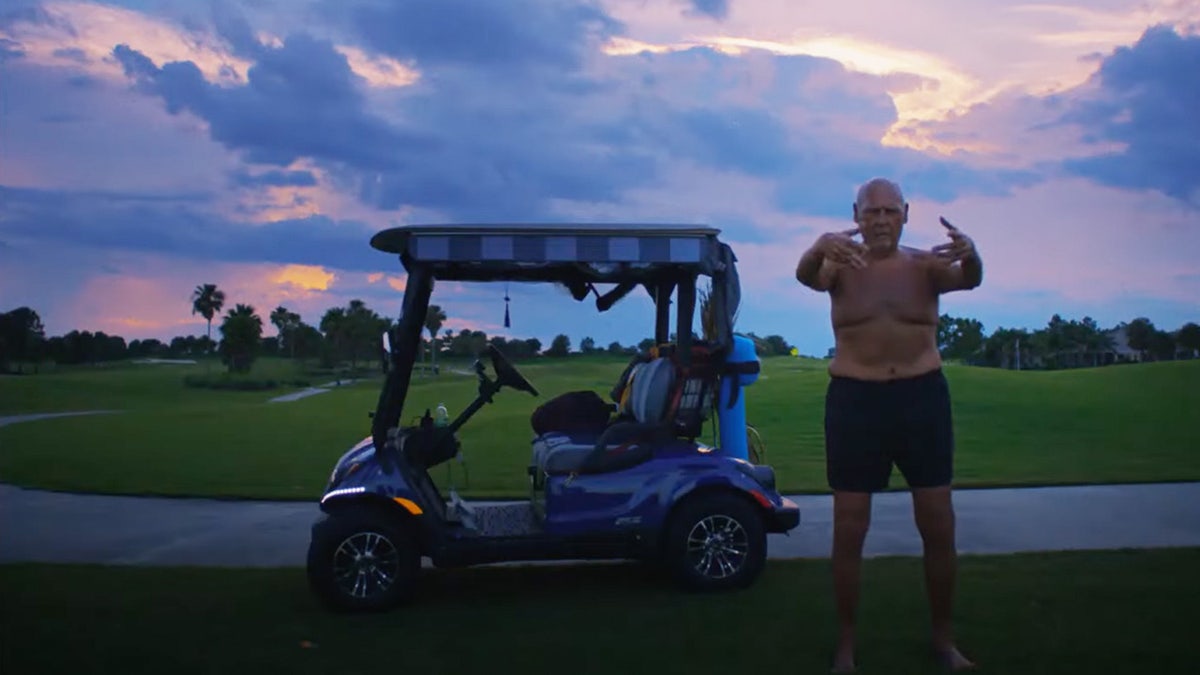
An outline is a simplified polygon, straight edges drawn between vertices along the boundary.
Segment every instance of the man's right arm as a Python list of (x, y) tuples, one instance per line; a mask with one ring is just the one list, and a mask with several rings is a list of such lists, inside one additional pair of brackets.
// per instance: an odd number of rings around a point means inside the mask
[(836, 266), (826, 258), (820, 246), (821, 240), (817, 241), (801, 257), (796, 269), (796, 279), (802, 284), (817, 291), (823, 292), (831, 289), (836, 276)]
[(862, 257), (864, 250), (862, 246), (851, 239), (858, 231), (858, 227), (837, 233), (827, 233), (820, 236), (817, 240), (802, 256), (797, 266), (796, 277), (799, 282), (817, 291), (830, 291), (836, 283), (839, 270), (844, 264), (862, 268), (866, 265)]

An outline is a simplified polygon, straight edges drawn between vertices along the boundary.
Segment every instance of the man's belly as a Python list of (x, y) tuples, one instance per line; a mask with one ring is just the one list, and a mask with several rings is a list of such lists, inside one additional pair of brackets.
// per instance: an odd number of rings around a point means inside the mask
[(908, 323), (889, 318), (882, 318), (851, 326), (835, 328), (836, 352), (829, 369), (831, 374), (860, 379), (883, 380), (910, 377), (926, 373), (941, 366), (942, 362), (936, 345), (936, 325)]

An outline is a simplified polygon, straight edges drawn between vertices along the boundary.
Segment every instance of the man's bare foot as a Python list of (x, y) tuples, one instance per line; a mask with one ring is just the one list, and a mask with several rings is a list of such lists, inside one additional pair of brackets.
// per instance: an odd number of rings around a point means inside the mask
[(942, 647), (934, 647), (935, 658), (946, 668), (951, 671), (956, 671), (973, 670), (977, 669), (977, 665), (965, 657), (958, 649), (955, 645), (951, 645)]
[(831, 672), (836, 673), (852, 673), (856, 671), (854, 656), (854, 649), (853, 640), (846, 638), (841, 638), (837, 647), (834, 658)]

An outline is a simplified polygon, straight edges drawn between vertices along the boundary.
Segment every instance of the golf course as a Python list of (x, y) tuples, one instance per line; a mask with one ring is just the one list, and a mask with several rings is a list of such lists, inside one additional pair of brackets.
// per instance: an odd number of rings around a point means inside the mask
[[(490, 672), (500, 662), (524, 672), (827, 672), (834, 631), (828, 560), (772, 560), (760, 582), (746, 592), (713, 596), (680, 594), (635, 564), (433, 570), (424, 579), (416, 606), (376, 616), (339, 616), (322, 611), (306, 590), (303, 569), (232, 569), (18, 563), (0, 566), (0, 670), (7, 672), (370, 672), (402, 662), (408, 672)], [(219, 364), (114, 364), (6, 377), (0, 383), (0, 417), (56, 412), (106, 412), (0, 425), (0, 482), (29, 488), (114, 494), (317, 500), (336, 457), (367, 434), (380, 380), (322, 380), (285, 359), (261, 359), (247, 378), (278, 381), (273, 388), (243, 390), (185, 387), (186, 376), (221, 377)], [(956, 484), (959, 488), (1200, 480), (1195, 411), (1200, 409), (1200, 360), (1055, 371), (1015, 371), (948, 365), (957, 433)], [(1200, 618), (1196, 603), (1175, 601), (1200, 595), (1200, 548), (961, 556), (957, 612), (959, 641), (987, 673), (1183, 672), (1193, 660), (1185, 647)], [(516, 362), (542, 396), (504, 390), (460, 431), (466, 463), (436, 467), (435, 479), (471, 498), (526, 496), (532, 409), (559, 393), (589, 388), (606, 396), (627, 361), (608, 355)], [(822, 423), (826, 361), (774, 356), (763, 360), (761, 378), (746, 390), (748, 420), (760, 432), (784, 493), (825, 493)], [(865, 562), (859, 671), (865, 673), (938, 672), (923, 647), (927, 612), (918, 557), (881, 557)], [(468, 362), (443, 364), (440, 375), (414, 373), (405, 422), (444, 402), (454, 416), (474, 398), (476, 383)], [(595, 656), (596, 636), (622, 645)], [(282, 401), (271, 400), (306, 391), (305, 381), (321, 392)]]
[[(57, 490), (120, 494), (316, 500), (335, 460), (368, 433), (378, 394), (379, 378), (329, 387), (325, 392), (281, 403), (270, 400), (303, 389), (283, 383), (271, 390), (237, 391), (185, 387), (185, 376), (219, 373), (220, 364), (152, 365), (127, 362), (96, 368), (79, 367), (41, 375), (5, 378), (0, 389), (0, 416), (71, 411), (109, 411), (105, 414), (39, 420), (0, 427), (0, 480), (16, 485)], [(1052, 371), (1020, 371), (948, 365), (946, 369), (953, 396), (957, 448), (955, 472), (957, 487), (1011, 486), (1200, 480), (1195, 411), (1200, 410), (1200, 360)], [(460, 431), (464, 460), (434, 468), (434, 479), (470, 498), (526, 497), (532, 431), (529, 420), (536, 406), (563, 392), (590, 389), (606, 397), (628, 361), (612, 355), (518, 361), (517, 366), (539, 390), (539, 398), (505, 388)], [(827, 377), (825, 360), (769, 356), (756, 383), (745, 389), (748, 422), (759, 431), (783, 493), (826, 492), (823, 449), (823, 400)], [(438, 376), (414, 374), (405, 413), (407, 423), (443, 402), (454, 417), (474, 399), (477, 384), (468, 363), (445, 363)], [(287, 359), (261, 359), (251, 376), (288, 383), (307, 377)], [(716, 441), (711, 423), (701, 440)], [(904, 487), (897, 472), (891, 485)]]

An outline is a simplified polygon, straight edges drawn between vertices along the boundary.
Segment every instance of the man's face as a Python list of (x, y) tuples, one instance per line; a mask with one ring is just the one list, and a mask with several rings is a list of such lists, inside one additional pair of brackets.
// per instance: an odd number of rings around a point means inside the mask
[(859, 226), (865, 245), (871, 253), (884, 253), (896, 250), (904, 225), (907, 221), (908, 207), (894, 189), (884, 184), (874, 184), (867, 189), (860, 203), (855, 204), (855, 221)]

